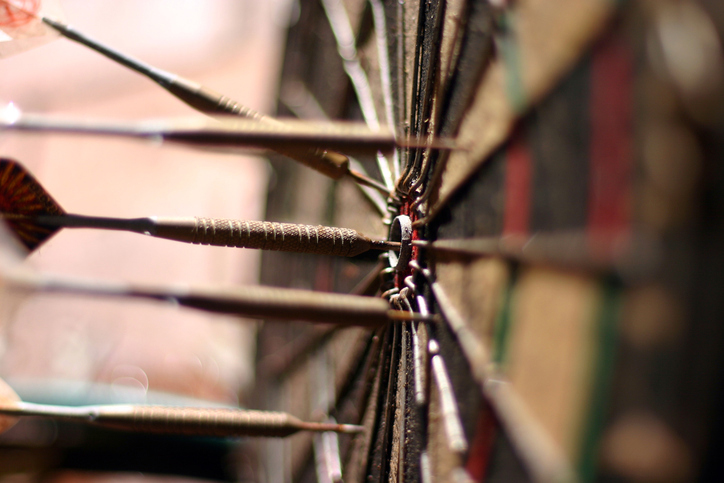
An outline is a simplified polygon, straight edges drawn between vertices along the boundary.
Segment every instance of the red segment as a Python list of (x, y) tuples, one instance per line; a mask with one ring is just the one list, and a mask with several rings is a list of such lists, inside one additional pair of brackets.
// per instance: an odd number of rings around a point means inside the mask
[(518, 235), (525, 234), (529, 231), (529, 224), (531, 205), (532, 160), (528, 147), (525, 143), (525, 138), (519, 130), (513, 137), (506, 151), (505, 200), (505, 208), (503, 224), (503, 235), (514, 234)]
[(333, 290), (332, 284), (333, 274), (331, 263), (331, 259), (328, 257), (320, 257), (316, 266), (314, 284), (314, 290), (321, 292), (332, 292)]
[(628, 230), (631, 213), (632, 137), (632, 63), (631, 54), (622, 40), (614, 37), (609, 37), (594, 52), (591, 68), (591, 96), (590, 100), (591, 122), (591, 153), (589, 189), (588, 226), (590, 234), (595, 237), (611, 236)]
[(40, 9), (41, 4), (41, 0), (2, 0), (0, 7), (0, 27), (8, 27), (15, 28), (23, 26), (33, 21)]
[[(411, 260), (415, 260), (419, 262), (420, 251), (419, 247), (412, 246)], [(420, 240), (421, 238), (420, 233), (418, 229), (413, 227), (413, 230), (411, 236), (411, 241)], [(409, 215), (413, 224), (418, 220), (417, 212), (413, 212)]]
[(497, 432), (497, 424), (487, 404), (484, 405), (479, 417), (477, 426), (472, 440), (468, 459), (466, 463), (465, 468), (473, 481), (480, 482), (484, 481), (489, 464), (492, 448)]

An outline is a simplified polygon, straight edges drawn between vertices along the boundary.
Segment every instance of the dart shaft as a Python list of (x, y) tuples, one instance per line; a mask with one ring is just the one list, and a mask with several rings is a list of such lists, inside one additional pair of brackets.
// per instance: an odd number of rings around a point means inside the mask
[(111, 230), (128, 231), (144, 234), (152, 234), (155, 226), (152, 218), (136, 218), (130, 219), (107, 217), (99, 217), (68, 214), (58, 215), (18, 216), (6, 213), (1, 216), (8, 220), (17, 220), (26, 219), (43, 226), (65, 228), (87, 228)]
[(302, 430), (352, 432), (359, 431), (359, 427), (351, 425), (325, 424), (304, 422), (287, 413), (281, 412), (247, 410), (228, 408), (172, 407), (165, 406), (113, 405), (70, 407), (17, 402), (0, 407), (0, 413), (12, 416), (36, 416), (92, 424), (105, 427), (136, 432), (170, 434), (194, 436), (231, 437), (248, 436), (285, 437)]

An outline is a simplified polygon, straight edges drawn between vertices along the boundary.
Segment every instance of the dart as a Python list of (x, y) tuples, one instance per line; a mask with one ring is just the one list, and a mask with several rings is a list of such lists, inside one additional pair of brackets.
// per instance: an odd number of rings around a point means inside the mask
[(239, 220), (226, 220), (196, 217), (180, 218), (167, 218), (151, 217), (130, 219), (86, 216), (67, 213), (26, 169), (16, 161), (0, 157), (0, 210), (3, 218), (26, 248), (31, 252), (62, 228), (90, 228), (133, 232), (155, 237), (201, 245), (226, 246), (351, 257), (373, 249), (378, 250), (399, 249), (398, 243), (381, 240), (373, 240), (352, 229), (346, 228)]
[(268, 319), (336, 324), (343, 326), (358, 326), (375, 327), (396, 321), (435, 320), (432, 316), (391, 309), (388, 302), (381, 298), (272, 287), (252, 286), (225, 287), (211, 286), (191, 286), (175, 284), (161, 285), (149, 285), (55, 276), (20, 270), (7, 270), (3, 277), (8, 288), (24, 291), (110, 297), (133, 298), (159, 301), (212, 313), (259, 319)]
[(38, 417), (59, 421), (75, 422), (113, 429), (145, 433), (168, 434), (189, 436), (234, 437), (250, 436), (255, 437), (287, 437), (300, 431), (353, 433), (361, 432), (363, 428), (358, 425), (305, 422), (287, 413), (229, 408), (217, 408), (129, 405), (122, 404), (83, 406), (62, 406), (38, 404), (23, 402), (12, 388), (0, 378), (0, 433), (10, 428), (22, 417)]
[[(175, 74), (156, 68), (108, 47), (80, 32), (71, 26), (45, 16), (41, 16), (10, 0), (0, 0), (0, 4), (21, 14), (39, 20), (64, 37), (83, 45), (120, 64), (148, 78), (191, 107), (208, 115), (231, 115), (249, 119), (256, 123), (272, 128), (280, 128), (286, 123), (264, 115), (206, 87)], [(295, 160), (334, 179), (338, 179), (347, 175), (359, 183), (376, 189), (388, 195), (390, 191), (381, 183), (349, 167), (349, 158), (337, 152), (320, 149), (314, 146), (298, 146), (278, 142), (271, 150)]]
[[(454, 149), (454, 144), (448, 140), (398, 142), (392, 132), (384, 129), (372, 130), (362, 123), (349, 122), (342, 123), (302, 121), (294, 120), (276, 124), (263, 124), (247, 119), (227, 118), (216, 120), (176, 119), (161, 119), (149, 121), (118, 122), (114, 121), (65, 118), (21, 113), (12, 103), (0, 110), (0, 130), (111, 136), (144, 139), (156, 142), (165, 141), (210, 149), (235, 152), (239, 150), (258, 149), (276, 150), (280, 145), (293, 149), (306, 149), (318, 152), (322, 149), (332, 149), (358, 154), (374, 154), (378, 152), (393, 152), (397, 147), (448, 149)], [(335, 166), (334, 176), (340, 177), (348, 171), (348, 160)]]

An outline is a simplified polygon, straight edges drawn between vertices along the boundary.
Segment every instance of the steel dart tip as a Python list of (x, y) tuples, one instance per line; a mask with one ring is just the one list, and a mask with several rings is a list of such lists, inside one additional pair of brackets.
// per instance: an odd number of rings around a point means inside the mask
[(307, 422), (303, 424), (303, 429), (306, 430), (320, 432), (334, 432), (348, 434), (356, 434), (364, 431), (364, 427), (359, 425), (326, 423), (315, 423)]
[(352, 169), (348, 169), (347, 173), (350, 177), (359, 183), (365, 186), (376, 189), (381, 193), (388, 196), (390, 195), (391, 190), (389, 189), (382, 183)]
[(371, 242), (371, 248), (381, 250), (388, 250), (399, 251), (400, 249), (401, 243), (387, 240), (380, 240), (372, 239)]
[(338, 432), (344, 433), (347, 434), (356, 434), (360, 433), (364, 431), (364, 427), (360, 425), (343, 424), (339, 424), (338, 427)]
[(406, 322), (416, 321), (423, 322), (438, 322), (439, 318), (434, 314), (425, 314), (414, 312), (409, 312), (401, 310), (389, 310), (387, 313), (388, 318), (393, 321)]

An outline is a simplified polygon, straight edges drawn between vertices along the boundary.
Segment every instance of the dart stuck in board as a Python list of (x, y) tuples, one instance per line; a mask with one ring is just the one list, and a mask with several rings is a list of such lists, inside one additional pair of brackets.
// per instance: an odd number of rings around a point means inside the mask
[(2, 274), (2, 281), (6, 290), (32, 293), (73, 295), (159, 301), (211, 313), (257, 319), (270, 319), (288, 321), (302, 321), (343, 326), (377, 327), (396, 322), (406, 322), (418, 320), (435, 321), (436, 317), (408, 311), (391, 309), (389, 303), (382, 298), (263, 286), (195, 286), (180, 284), (141, 284), (118, 281), (57, 276), (31, 270), (18, 265), (17, 260), (11, 260), (9, 247), (3, 247)]
[(239, 220), (222, 220), (198, 217), (180, 218), (166, 218), (152, 217), (128, 219), (84, 216), (67, 213), (23, 166), (11, 159), (0, 158), (0, 211), (4, 220), (28, 250), (32, 251), (62, 228), (87, 228), (128, 231), (171, 240), (204, 245), (236, 247), (352, 257), (373, 249), (382, 250), (396, 250), (399, 244), (382, 240), (373, 240), (352, 229), (333, 227)]
[[(109, 136), (167, 142), (234, 154), (240, 151), (259, 149), (276, 150), (281, 146), (312, 152), (330, 150), (344, 151), (353, 154), (374, 154), (378, 152), (392, 152), (398, 147), (446, 150), (458, 149), (453, 141), (445, 139), (421, 140), (398, 140), (392, 132), (383, 127), (372, 129), (359, 122), (325, 122), (293, 120), (271, 124), (261, 124), (253, 120), (225, 117), (210, 119), (169, 118), (140, 121), (120, 121), (79, 118), (65, 118), (36, 114), (24, 114), (11, 102), (0, 110), (0, 130), (99, 136)], [(339, 163), (336, 169), (341, 170), (334, 175), (325, 173), (337, 180), (348, 171), (348, 163)]]
[(234, 408), (219, 408), (156, 406), (121, 404), (85, 406), (65, 406), (38, 404), (23, 402), (14, 390), (0, 378), (0, 433), (10, 428), (22, 417), (39, 417), (59, 421), (67, 421), (98, 426), (113, 429), (145, 433), (170, 434), (189, 436), (238, 437), (246, 436), (257, 437), (286, 437), (301, 431), (353, 433), (361, 432), (362, 427), (350, 424), (319, 423), (303, 421), (285, 412), (249, 410)]

